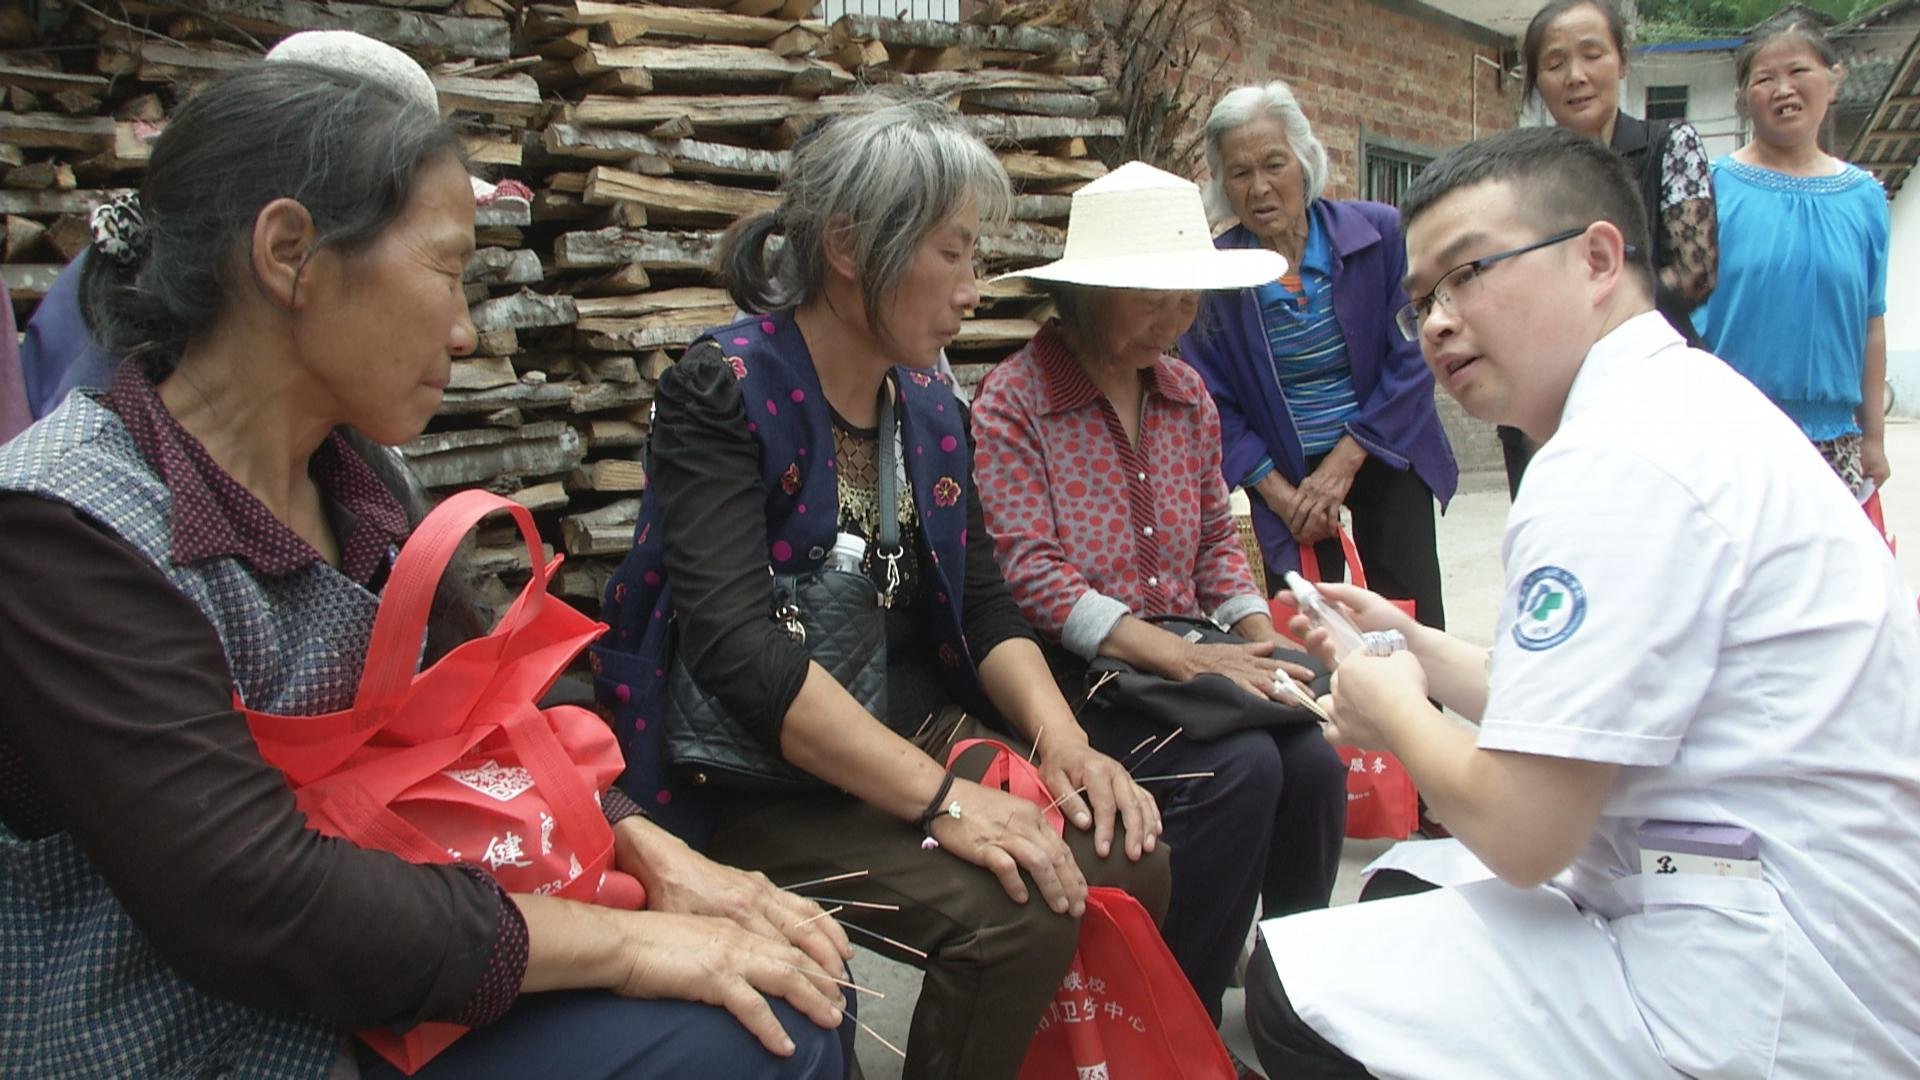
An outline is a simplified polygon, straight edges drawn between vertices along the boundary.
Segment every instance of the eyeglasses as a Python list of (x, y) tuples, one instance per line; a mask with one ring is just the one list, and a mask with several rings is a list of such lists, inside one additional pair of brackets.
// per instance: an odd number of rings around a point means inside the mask
[[(1568, 229), (1527, 245), (1489, 255), (1454, 267), (1443, 274), (1430, 292), (1409, 302), (1396, 313), (1395, 319), (1399, 330), (1408, 341), (1418, 341), (1421, 328), (1436, 302), (1450, 314), (1458, 314), (1457, 302), (1464, 297), (1472, 285), (1484, 271), (1499, 263), (1530, 252), (1561, 243), (1585, 233), (1590, 225)], [(1634, 245), (1625, 245), (1625, 255), (1632, 256), (1638, 252)]]

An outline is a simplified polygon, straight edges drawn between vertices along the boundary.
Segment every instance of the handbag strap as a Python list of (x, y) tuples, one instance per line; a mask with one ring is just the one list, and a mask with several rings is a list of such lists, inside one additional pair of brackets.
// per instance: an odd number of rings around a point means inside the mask
[(884, 580), (880, 593), (882, 606), (890, 608), (895, 594), (902, 582), (899, 561), (904, 555), (898, 517), (899, 488), (898, 477), (898, 436), (894, 386), (883, 384), (879, 410), (878, 455), (878, 482), (879, 514), (876, 556), (884, 565)]
[[(545, 579), (546, 560), (532, 515), (526, 507), (490, 492), (475, 489), (458, 492), (437, 505), (411, 534), (394, 563), (375, 618), (354, 707), (363, 724), (370, 727), (383, 723), (388, 712), (402, 701), (416, 673), (433, 597), (444, 573), (467, 533), (488, 515), (503, 510), (511, 513), (526, 543), (535, 583)], [(524, 591), (514, 604), (516, 615), (527, 618), (537, 614), (545, 592), (536, 588)]]
[[(1349, 526), (1344, 519), (1344, 510), (1343, 519), (1336, 530), (1346, 563), (1347, 581), (1359, 588), (1367, 588), (1367, 576)], [(1312, 545), (1301, 544), (1298, 548), (1302, 576), (1315, 583), (1323, 580), (1316, 551)]]

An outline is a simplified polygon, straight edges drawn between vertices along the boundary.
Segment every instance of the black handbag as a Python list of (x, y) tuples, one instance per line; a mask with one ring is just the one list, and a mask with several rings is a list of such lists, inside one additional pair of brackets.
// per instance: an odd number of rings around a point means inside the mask
[[(1304, 706), (1254, 696), (1222, 674), (1203, 674), (1185, 682), (1139, 670), (1117, 659), (1099, 655), (1088, 666), (1083, 678), (1087, 699), (1092, 707), (1142, 716), (1183, 730), (1188, 737), (1210, 741), (1242, 729), (1318, 723), (1320, 719)], [(1197, 644), (1246, 644), (1246, 640), (1204, 619), (1176, 616), (1152, 616), (1144, 620)], [(1309, 687), (1316, 697), (1327, 693), (1330, 676), (1324, 665), (1304, 652), (1279, 647), (1271, 655), (1272, 659), (1290, 661), (1309, 669), (1316, 675)]]
[[(884, 562), (887, 584), (883, 591), (864, 573), (825, 568), (800, 575), (775, 575), (770, 617), (871, 714), (884, 719), (887, 709), (885, 612), (900, 581), (897, 564), (903, 553), (898, 516), (896, 417), (890, 394), (881, 401), (878, 455), (879, 537), (874, 556)], [(696, 785), (800, 793), (831, 791), (828, 783), (792, 765), (729, 714), (718, 699), (698, 684), (675, 644), (668, 671), (664, 721), (668, 756)]]

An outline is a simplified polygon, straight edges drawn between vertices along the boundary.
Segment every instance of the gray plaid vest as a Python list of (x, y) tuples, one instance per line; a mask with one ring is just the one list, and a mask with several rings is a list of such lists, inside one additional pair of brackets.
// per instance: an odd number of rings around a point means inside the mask
[[(74, 841), (66, 834), (25, 842), (0, 825), (0, 1076), (71, 1077), (324, 1077), (334, 1059), (342, 1033), (321, 1019), (247, 1008), (197, 992), (158, 956)], [(211, 622), (221, 638), (236, 685), (250, 707), (294, 716), (330, 711), (351, 705), (378, 598), (322, 563), (280, 579), (255, 576), (240, 559), (222, 558), (180, 568), (169, 561), (171, 497), (112, 411), (78, 392), (43, 421), (0, 448), (0, 491), (26, 492), (69, 504), (107, 527), (153, 561)]]

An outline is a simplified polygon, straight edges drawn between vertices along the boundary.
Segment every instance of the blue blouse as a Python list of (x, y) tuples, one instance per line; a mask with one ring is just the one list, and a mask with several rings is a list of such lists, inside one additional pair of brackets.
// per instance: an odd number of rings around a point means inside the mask
[(1796, 422), (1811, 440), (1824, 441), (1860, 431), (1855, 414), (1861, 400), (1868, 320), (1885, 314), (1890, 215), (1884, 190), (1870, 174), (1852, 165), (1831, 176), (1798, 177), (1724, 158), (1713, 164), (1712, 177), (1719, 218), (1719, 281), (1708, 301), (1695, 311), (1694, 321), (1708, 348), (1748, 378)]
[[(1267, 335), (1274, 378), (1281, 389), (1307, 457), (1328, 453), (1346, 432), (1346, 423), (1360, 412), (1345, 340), (1334, 314), (1330, 240), (1318, 214), (1309, 214), (1309, 232), (1297, 273), (1302, 289), (1297, 293), (1279, 280), (1256, 288), (1262, 325)], [(1274, 467), (1271, 458), (1264, 459), (1243, 483), (1255, 483)]]

